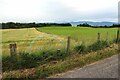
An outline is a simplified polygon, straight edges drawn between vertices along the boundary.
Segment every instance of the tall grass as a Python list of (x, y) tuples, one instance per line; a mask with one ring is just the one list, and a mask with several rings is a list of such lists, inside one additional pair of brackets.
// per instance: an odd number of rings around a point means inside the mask
[(99, 50), (110, 46), (110, 44), (114, 43), (114, 40), (113, 42), (103, 41), (98, 41), (90, 45), (86, 46), (86, 45), (82, 43), (83, 44), (78, 45), (74, 48), (76, 52), (77, 51), (79, 53), (86, 53), (87, 52)]
[[(36, 53), (31, 53), (31, 54), (23, 52), (21, 54), (20, 52), (17, 58), (9, 57), (11, 56), (3, 57), (3, 71), (10, 70), (22, 69), (27, 68), (31, 68), (39, 66), (37, 65), (42, 65), (47, 63), (51, 61), (55, 61), (57, 60), (64, 59), (69, 56), (71, 55), (75, 55), (73, 54), (68, 54), (66, 51), (66, 49), (51, 50), (52, 49), (48, 50), (40, 51)], [(87, 46), (84, 44), (82, 44), (75, 46), (73, 50), (71, 50), (71, 53), (76, 53), (85, 54), (91, 51), (94, 51), (102, 49), (110, 46), (110, 43), (106, 41), (100, 41), (96, 42), (88, 46)], [(8, 66), (9, 65), (11, 66)]]
[(16, 57), (11, 57), (9, 56), (3, 57), (2, 62), (3, 62), (2, 67), (3, 65), (3, 71), (7, 71), (21, 69), (29, 68), (38, 67), (36, 66), (41, 65), (47, 63), (51, 61), (62, 59), (63, 59), (68, 56), (68, 55), (64, 49), (62, 50), (58, 50), (54, 51), (48, 50), (37, 53), (30, 53), (32, 54), (26, 53), (25, 52), (19, 53), (20, 54)]

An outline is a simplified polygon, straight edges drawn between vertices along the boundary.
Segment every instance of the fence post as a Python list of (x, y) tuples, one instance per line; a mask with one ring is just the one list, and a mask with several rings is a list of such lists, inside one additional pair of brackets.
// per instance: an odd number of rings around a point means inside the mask
[(10, 44), (10, 56), (13, 57), (17, 55), (17, 46), (15, 42), (14, 44)]
[(67, 45), (67, 53), (70, 53), (70, 36), (68, 36)]
[(116, 43), (118, 43), (119, 39), (119, 31), (118, 29), (117, 34)]
[(98, 31), (98, 41), (100, 41), (100, 33)]
[(106, 41), (108, 41), (108, 31), (106, 34)]

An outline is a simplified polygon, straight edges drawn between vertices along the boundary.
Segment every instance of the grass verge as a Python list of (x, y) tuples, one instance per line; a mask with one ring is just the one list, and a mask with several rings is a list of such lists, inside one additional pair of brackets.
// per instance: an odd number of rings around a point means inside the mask
[[(33, 68), (38, 66), (49, 62), (52, 61), (63, 59), (71, 55), (75, 55), (77, 53), (86, 54), (86, 53), (102, 49), (107, 47), (111, 45), (106, 41), (98, 41), (91, 45), (86, 47), (84, 44), (79, 45), (74, 48), (75, 49), (70, 51), (72, 52), (69, 54), (67, 53), (65, 49), (53, 50), (52, 49), (48, 50), (40, 51), (37, 53), (26, 53), (22, 52), (24, 53), (18, 53), (20, 54), (16, 57), (6, 56), (8, 57), (3, 57), (2, 62), (3, 60), (3, 72), (6, 71), (16, 70), (20, 69)], [(11, 66), (8, 66), (9, 65)]]
[(38, 66), (34, 68), (28, 69), (19, 70), (11, 71), (7, 71), (3, 73), (3, 78), (28, 78), (26, 79), (33, 78), (45, 78), (49, 76), (54, 75), (57, 73), (66, 72), (64, 71), (70, 70), (76, 67), (82, 67), (88, 64), (92, 63), (96, 61), (110, 57), (113, 55), (117, 54), (118, 48), (117, 44), (112, 44), (112, 46), (99, 50), (91, 52), (89, 52), (86, 54), (77, 54), (71, 55), (63, 59), (52, 61), (49, 62), (45, 64)]

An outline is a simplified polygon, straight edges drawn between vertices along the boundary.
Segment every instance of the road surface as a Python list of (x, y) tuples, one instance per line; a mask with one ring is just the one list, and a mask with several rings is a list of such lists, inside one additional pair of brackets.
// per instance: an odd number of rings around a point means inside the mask
[(115, 55), (111, 57), (97, 62), (91, 64), (79, 69), (75, 69), (71, 71), (70, 71), (60, 74), (55, 75), (53, 78), (118, 78), (118, 55)]

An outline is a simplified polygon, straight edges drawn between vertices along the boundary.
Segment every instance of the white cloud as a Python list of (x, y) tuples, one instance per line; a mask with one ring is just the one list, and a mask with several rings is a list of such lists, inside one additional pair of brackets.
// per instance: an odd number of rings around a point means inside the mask
[(99, 20), (103, 21), (104, 20), (110, 21), (115, 21), (117, 20), (118, 6), (118, 0), (0, 0), (0, 11), (1, 9), (0, 16), (0, 22), (15, 21), (26, 22), (30, 21), (29, 22), (37, 21), (35, 22), (48, 21), (72, 21), (77, 20), (75, 21), (82, 20)]
[[(116, 0), (66, 0), (62, 2), (65, 4), (65, 5), (70, 7), (78, 11), (88, 11), (101, 10), (105, 8), (108, 9), (106, 8), (114, 7), (118, 7), (116, 6), (118, 2), (118, 0), (114, 1)], [(70, 3), (67, 3), (68, 2)]]

